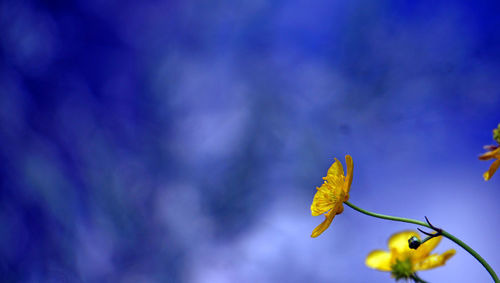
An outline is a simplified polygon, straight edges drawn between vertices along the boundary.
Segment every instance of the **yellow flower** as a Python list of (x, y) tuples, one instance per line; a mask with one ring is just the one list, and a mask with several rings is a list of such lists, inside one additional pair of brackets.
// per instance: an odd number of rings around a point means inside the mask
[(391, 272), (393, 277), (397, 279), (404, 278), (408, 279), (417, 271), (430, 269), (444, 265), (447, 260), (455, 254), (455, 250), (453, 249), (447, 251), (442, 254), (430, 254), (434, 248), (438, 245), (441, 240), (442, 236), (435, 237), (427, 241), (421, 245), (415, 250), (409, 248), (408, 239), (414, 236), (420, 240), (419, 234), (415, 231), (402, 231), (391, 236), (388, 242), (389, 251), (377, 250), (371, 252), (367, 257), (365, 262), (368, 267), (382, 271), (387, 271)]
[(499, 146), (491, 145), (485, 146), (484, 148), (488, 150), (490, 150), (479, 157), (480, 160), (485, 160), (496, 159), (491, 165), (488, 171), (486, 171), (483, 175), (484, 180), (487, 181), (489, 180), (500, 166), (500, 127), (500, 123), (499, 123), (497, 128), (493, 130), (493, 138), (499, 145)]
[(351, 183), (352, 183), (353, 163), (351, 156), (346, 155), (347, 175), (344, 175), (343, 165), (335, 157), (335, 161), (329, 169), (326, 177), (323, 177), (324, 183), (318, 188), (313, 200), (311, 207), (311, 212), (313, 216), (318, 216), (325, 213), (325, 220), (313, 230), (311, 237), (316, 238), (329, 227), (336, 215), (343, 212), (343, 202), (348, 200)]
[(500, 146), (489, 146), (490, 151), (487, 152), (480, 156), (479, 157), (480, 160), (485, 160), (496, 159), (491, 165), (488, 171), (486, 171), (483, 175), (484, 180), (487, 181), (489, 180), (500, 166)]

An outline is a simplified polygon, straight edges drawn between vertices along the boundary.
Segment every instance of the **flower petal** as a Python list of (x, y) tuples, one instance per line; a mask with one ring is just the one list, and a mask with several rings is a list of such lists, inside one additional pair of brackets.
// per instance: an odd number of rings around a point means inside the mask
[(433, 254), (429, 256), (424, 260), (420, 262), (417, 262), (414, 266), (415, 271), (421, 270), (425, 270), (430, 269), (444, 265), (448, 259), (455, 255), (456, 251), (453, 249), (451, 249), (442, 254)]
[(423, 244), (418, 247), (413, 254), (413, 257), (415, 261), (419, 261), (426, 258), (435, 248), (440, 242), (442, 238), (442, 236), (438, 236), (430, 239)]
[(331, 211), (326, 214), (325, 215), (325, 220), (319, 225), (314, 229), (311, 235), (312, 238), (318, 237), (320, 235), (330, 226), (336, 214), (334, 210), (332, 209)]
[(320, 188), (317, 188), (317, 191), (313, 199), (311, 206), (311, 212), (313, 216), (318, 216), (334, 208), (336, 204), (339, 200), (339, 196), (337, 195), (335, 187), (331, 186), (330, 184), (325, 182)]
[(389, 238), (388, 242), (388, 246), (390, 250), (396, 249), (399, 252), (403, 252), (411, 249), (409, 249), (408, 239), (413, 236), (417, 237), (420, 241), (420, 237), (418, 233), (418, 232), (411, 230), (407, 230), (405, 231), (399, 232), (394, 234)]
[(365, 263), (368, 267), (382, 271), (391, 271), (391, 253), (390, 253), (386, 251), (378, 250), (373, 250), (367, 257), (365, 261)]
[(485, 181), (488, 181), (490, 179), (500, 166), (500, 159), (498, 159), (492, 163), (488, 171), (483, 174), (483, 177)]
[(499, 147), (494, 150), (490, 151), (489, 151), (480, 156), (479, 157), (480, 160), (488, 160), (492, 159), (496, 157), (496, 155), (500, 154), (500, 147)]
[(349, 198), (349, 193), (352, 182), (353, 176), (353, 161), (351, 156), (350, 155), (346, 155), (345, 157), (347, 170), (347, 174), (345, 180), (344, 187), (344, 191), (346, 195), (346, 199), (343, 201), (347, 201)]
[[(335, 215), (341, 214), (344, 210), (343, 206), (343, 202), (340, 201), (335, 203), (335, 205), (329, 212), (325, 214), (326, 219), (319, 225), (314, 229), (311, 235), (314, 238), (318, 236), (322, 233), (329, 227), (332, 222)], [(342, 198), (344, 197), (344, 193), (341, 189), (339, 193), (340, 193), (339, 197)]]
[(335, 161), (329, 169), (327, 173), (327, 176), (335, 176), (339, 177), (344, 175), (344, 172), (343, 167), (339, 160), (336, 158), (335, 157)]

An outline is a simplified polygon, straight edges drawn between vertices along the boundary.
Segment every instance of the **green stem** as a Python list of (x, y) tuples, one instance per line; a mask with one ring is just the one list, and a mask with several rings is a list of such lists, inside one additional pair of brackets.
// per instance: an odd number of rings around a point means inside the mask
[(416, 283), (427, 283), (429, 282), (425, 281), (419, 277), (415, 272), (412, 276), (411, 274), (411, 277), (414, 281)]
[(436, 236), (427, 236), (427, 237), (423, 239), (420, 243), (420, 245), (424, 244), (426, 242), (431, 239), (435, 237)]
[(457, 244), (467, 251), (479, 261), (490, 274), (493, 279), (495, 283), (499, 283), (500, 281), (498, 277), (494, 271), (488, 263), (473, 249), (459, 239), (447, 232), (443, 230), (442, 232), (443, 236), (449, 239)]
[[(447, 238), (454, 242), (460, 246), (468, 252), (482, 264), (484, 268), (488, 271), (495, 283), (500, 283), (500, 281), (498, 277), (494, 271), (488, 263), (474, 250), (466, 244), (457, 238), (446, 231), (442, 230), (442, 235)], [(365, 210), (354, 205), (347, 201), (344, 202), (344, 203), (354, 209), (364, 214), (374, 217), (389, 220), (410, 223), (415, 224), (429, 228), (431, 228), (427, 223), (420, 221), (412, 219), (397, 217), (375, 213)]]

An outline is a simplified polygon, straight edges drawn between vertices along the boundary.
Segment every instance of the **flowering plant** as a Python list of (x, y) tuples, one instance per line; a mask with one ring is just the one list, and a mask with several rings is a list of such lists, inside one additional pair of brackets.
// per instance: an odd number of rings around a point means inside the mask
[[(414, 224), (432, 229), (433, 233), (426, 232), (421, 229), (417, 229), (428, 237), (421, 239), (417, 231), (405, 231), (394, 234), (388, 240), (389, 251), (377, 250), (371, 252), (367, 257), (365, 262), (368, 267), (383, 271), (389, 271), (396, 280), (403, 279), (411, 279), (415, 282), (426, 282), (417, 275), (415, 271), (426, 270), (441, 266), (457, 252), (453, 248), (441, 254), (430, 254), (444, 237), (454, 242), (465, 250), (481, 263), (496, 283), (500, 282), (499, 278), (489, 264), (473, 249), (459, 239), (448, 232), (431, 224), (425, 216), (426, 222), (417, 220), (374, 213), (358, 207), (349, 202), (349, 194), (353, 178), (353, 161), (350, 155), (345, 156), (347, 171), (346, 175), (340, 161), (336, 159), (323, 178), (324, 182), (316, 191), (310, 208), (313, 216), (325, 215), (325, 220), (313, 230), (311, 237), (315, 238), (322, 234), (331, 224), (335, 216), (344, 212), (343, 203), (357, 211), (370, 216), (383, 219)], [(492, 164), (489, 169), (483, 176), (485, 180), (489, 180), (500, 166), (500, 123), (497, 129), (493, 130), (493, 137), (498, 145), (486, 147), (489, 151), (479, 157), (480, 160), (496, 159)]]

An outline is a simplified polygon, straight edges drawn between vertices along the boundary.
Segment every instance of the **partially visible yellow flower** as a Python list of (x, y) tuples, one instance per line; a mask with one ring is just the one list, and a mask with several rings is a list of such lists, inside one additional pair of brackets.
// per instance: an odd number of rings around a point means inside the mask
[(493, 146), (489, 147), (491, 150), (478, 157), (481, 160), (485, 160), (496, 159), (491, 165), (488, 171), (486, 171), (483, 175), (484, 180), (487, 181), (489, 180), (500, 166), (500, 146)]
[[(486, 171), (483, 175), (484, 180), (487, 181), (489, 180), (500, 166), (500, 146), (490, 145), (489, 146), (485, 146), (485, 149), (490, 150), (479, 157), (480, 160), (485, 160), (496, 159), (491, 165), (488, 171)], [(497, 128), (493, 130), (493, 139), (496, 140), (499, 145), (500, 145), (500, 123)]]
[[(488, 146), (483, 147), (488, 150), (488, 151), (480, 156), (479, 157), (480, 160), (485, 160), (496, 159), (491, 165), (488, 171), (486, 171), (483, 175), (484, 180), (487, 181), (489, 180), (500, 166), (500, 146), (490, 145)], [(499, 123), (497, 128), (493, 130), (493, 139), (500, 145), (500, 123)]]
[(351, 156), (346, 155), (347, 174), (345, 176), (342, 164), (335, 157), (335, 161), (329, 169), (326, 177), (323, 177), (324, 183), (318, 188), (313, 200), (311, 207), (311, 212), (313, 216), (318, 216), (325, 213), (325, 220), (318, 226), (314, 229), (311, 235), (313, 238), (317, 237), (329, 227), (336, 215), (343, 212), (343, 202), (348, 200), (351, 183), (352, 183), (353, 163)]
[(394, 234), (389, 238), (388, 243), (389, 251), (377, 250), (371, 252), (367, 257), (365, 262), (368, 267), (382, 271), (389, 271), (397, 279), (404, 278), (408, 279), (417, 271), (430, 269), (444, 265), (446, 261), (457, 252), (453, 249), (449, 250), (441, 254), (431, 254), (432, 250), (438, 245), (441, 240), (442, 236), (435, 237), (427, 241), (421, 245), (415, 250), (409, 248), (408, 239), (414, 236), (421, 240), (417, 231), (403, 231)]

